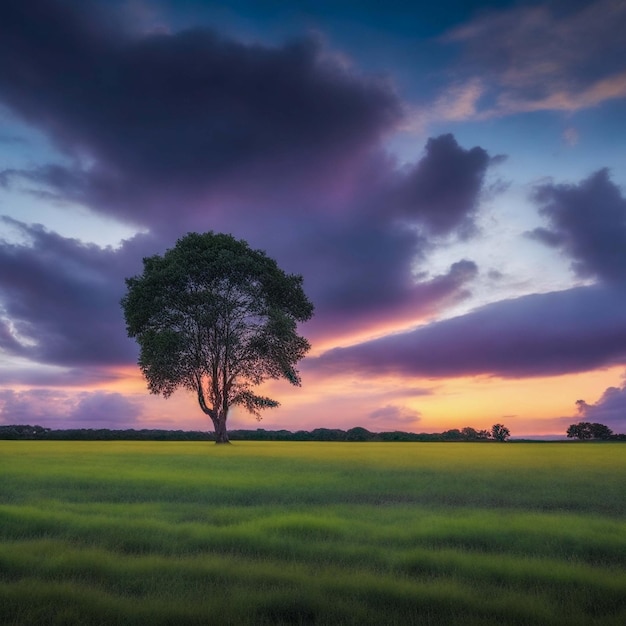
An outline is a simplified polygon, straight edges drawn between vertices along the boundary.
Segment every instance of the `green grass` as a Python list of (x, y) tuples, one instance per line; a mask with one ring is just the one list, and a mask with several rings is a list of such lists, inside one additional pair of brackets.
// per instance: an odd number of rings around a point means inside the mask
[(620, 444), (504, 444), (241, 442), (223, 447), (207, 443), (159, 442), (52, 442), (0, 441), (0, 624), (400, 624), (620, 625), (626, 623), (626, 448)]

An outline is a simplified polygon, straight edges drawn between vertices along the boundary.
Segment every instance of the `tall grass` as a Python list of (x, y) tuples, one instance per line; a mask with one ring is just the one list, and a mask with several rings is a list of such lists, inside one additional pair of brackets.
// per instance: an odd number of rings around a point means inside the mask
[(622, 444), (502, 444), (242, 442), (227, 447), (191, 442), (0, 442), (0, 624), (568, 624), (626, 624), (626, 450)]

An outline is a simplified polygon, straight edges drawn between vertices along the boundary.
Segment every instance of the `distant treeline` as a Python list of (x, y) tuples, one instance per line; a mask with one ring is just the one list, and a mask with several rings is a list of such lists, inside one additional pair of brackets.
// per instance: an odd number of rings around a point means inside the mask
[[(455, 441), (473, 441), (494, 442), (485, 431), (477, 431), (468, 427), (461, 430), (453, 429), (439, 433), (415, 433), (400, 431), (372, 432), (362, 427), (356, 427), (346, 430), (338, 429), (318, 428), (310, 431), (300, 430), (294, 432), (287, 430), (229, 430), (229, 437), (232, 441), (243, 440), (266, 441), (378, 441), (430, 442)], [(194, 441), (214, 441), (214, 432), (194, 431), (151, 429), (130, 429), (122, 430), (100, 429), (53, 429), (28, 425), (0, 425), (0, 440), (91, 440), (104, 441), (108, 440)], [(626, 441), (626, 434), (611, 435), (610, 441)]]

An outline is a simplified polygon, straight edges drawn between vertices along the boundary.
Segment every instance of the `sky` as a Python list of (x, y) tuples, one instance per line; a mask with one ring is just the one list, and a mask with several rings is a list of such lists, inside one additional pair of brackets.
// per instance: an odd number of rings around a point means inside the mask
[(299, 429), (364, 427), (372, 431), (434, 432), (504, 423), (514, 436), (564, 435), (568, 425), (580, 421), (602, 422), (617, 432), (626, 432), (626, 132), (626, 1), (439, 0), (435, 3), (358, 0), (265, 1), (137, 0), (4, 0), (0, 5), (0, 321), (0, 424), (34, 424), (54, 428), (132, 428), (211, 429), (194, 398), (181, 390), (168, 399), (150, 395), (137, 365), (138, 347), (127, 335), (119, 302), (126, 290), (124, 279), (142, 272), (142, 257), (163, 253), (187, 232), (227, 232), (268, 253), (287, 272), (301, 274), (316, 315), (299, 329), (313, 347), (301, 364), (302, 388), (274, 380), (263, 389), (282, 405), (264, 413), (261, 423), (235, 407), (228, 420), (231, 428)]

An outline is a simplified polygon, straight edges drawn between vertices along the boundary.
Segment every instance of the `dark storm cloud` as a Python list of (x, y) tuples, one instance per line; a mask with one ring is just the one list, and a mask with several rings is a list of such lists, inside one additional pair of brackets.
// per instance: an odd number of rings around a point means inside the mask
[(547, 218), (550, 227), (536, 229), (531, 236), (549, 245), (560, 249), (573, 259), (572, 267), (579, 276), (586, 278), (598, 278), (606, 281), (624, 283), (626, 279), (626, 199), (622, 195), (619, 188), (610, 180), (608, 170), (602, 169), (577, 185), (566, 185), (546, 184), (538, 187), (533, 195), (540, 208), (540, 213)]
[(404, 298), (413, 286), (409, 261), (419, 253), (419, 237), (383, 219), (356, 221), (350, 219), (345, 224), (316, 220), (302, 245), (312, 253), (307, 262), (311, 276), (311, 287), (315, 292), (316, 304), (326, 310), (338, 313), (353, 313), (363, 309), (376, 307), (373, 296), (381, 305), (394, 303)]
[[(71, 160), (41, 165), (29, 170), (8, 168), (0, 174), (3, 185), (20, 176), (41, 191), (79, 202), (122, 219), (171, 232), (172, 212), (185, 231), (224, 217), (254, 220), (259, 211), (266, 217), (306, 213), (311, 197), (316, 197), (317, 210), (328, 211), (366, 176), (376, 177), (379, 213), (398, 214), (419, 224), (426, 234), (448, 234), (456, 229), (469, 230), (489, 158), (479, 146), (465, 151), (450, 134), (429, 141), (424, 159), (400, 172), (391, 159), (380, 159), (380, 140), (403, 120), (403, 106), (390, 83), (346, 69), (315, 40), (303, 39), (277, 47), (239, 43), (206, 29), (145, 36), (116, 27), (112, 10), (101, 20), (106, 4), (88, 3), (89, 11), (60, 0), (31, 0), (0, 5), (0, 54), (10, 61), (0, 65), (0, 99), (18, 115), (47, 133)], [(92, 18), (91, 6), (99, 9)]]
[[(473, 228), (473, 216), (482, 188), (482, 179), (490, 158), (482, 148), (462, 149), (451, 135), (431, 139), (425, 153), (409, 173), (394, 171), (390, 158), (374, 157), (362, 171), (348, 197), (344, 197), (340, 212), (329, 213), (318, 207), (303, 215), (281, 217), (278, 223), (265, 214), (247, 220), (236, 230), (261, 247), (271, 240), (270, 252), (285, 266), (304, 274), (306, 287), (316, 305), (316, 316), (306, 329), (315, 336), (343, 328), (355, 329), (387, 322), (417, 320), (434, 313), (436, 309), (458, 301), (470, 295), (468, 286), (479, 270), (474, 262), (465, 260), (452, 264), (447, 273), (430, 277), (418, 271), (433, 247), (433, 230), (438, 236), (466, 234)], [(418, 207), (409, 205), (408, 200), (419, 204), (419, 187), (422, 183), (427, 200)], [(426, 181), (427, 173), (436, 181), (430, 185)], [(275, 233), (288, 233), (287, 237)]]
[(593, 286), (543, 294), (536, 294), (490, 304), (466, 315), (430, 324), (412, 332), (394, 335), (348, 348), (331, 350), (318, 359), (314, 366), (344, 371), (361, 371), (373, 375), (389, 373), (425, 377), (439, 377), (490, 374), (506, 377), (546, 376), (585, 371), (595, 368), (626, 362), (626, 293), (605, 287)]
[[(116, 250), (89, 245), (51, 233), (39, 226), (29, 227), (11, 220), (29, 240), (25, 243), (0, 242), (0, 348), (8, 354), (40, 363), (71, 368), (67, 371), (20, 372), (2, 374), (5, 384), (68, 384), (68, 380), (88, 384), (112, 376), (101, 367), (136, 362), (136, 346), (127, 339), (119, 301), (125, 290), (124, 277), (141, 272), (141, 257), (161, 251), (159, 241), (147, 236), (137, 236)], [(336, 332), (337, 328), (362, 329), (374, 324), (432, 314), (436, 307), (456, 301), (468, 295), (467, 286), (477, 273), (476, 265), (466, 260), (454, 264), (447, 273), (415, 284), (406, 266), (405, 283), (397, 282), (392, 271), (387, 280), (376, 263), (371, 264), (372, 274), (368, 275), (368, 266), (348, 257), (343, 262), (334, 254), (339, 280), (333, 281), (331, 267), (307, 285), (307, 289), (319, 303), (316, 318), (307, 327), (307, 334), (314, 339)], [(395, 261), (398, 268), (408, 263), (406, 255)], [(394, 269), (387, 264), (382, 267), (388, 271)], [(342, 266), (352, 268), (342, 274)]]
[(12, 225), (21, 229), (28, 242), (24, 244), (0, 242), (0, 294), (3, 316), (11, 321), (3, 320), (0, 335), (0, 348), (10, 354), (28, 358), (41, 363), (69, 366), (97, 364), (120, 364), (134, 361), (136, 352), (131, 341), (127, 340), (119, 302), (125, 288), (124, 279), (130, 268), (139, 269), (142, 251), (155, 245), (146, 237), (139, 236), (118, 250), (89, 245), (48, 232), (40, 226), (27, 226), (11, 220)]
[(439, 137), (429, 139), (426, 146), (426, 155), (409, 172), (400, 189), (400, 204), (407, 216), (417, 220), (431, 235), (446, 235), (458, 228), (462, 234), (468, 235), (473, 229), (472, 219), (490, 159), (486, 151), (478, 146), (465, 151), (450, 133)]
[[(369, 204), (359, 198), (340, 216), (312, 213), (306, 218), (282, 219), (281, 232), (290, 231), (290, 237), (276, 236), (271, 216), (259, 216), (259, 222), (247, 220), (232, 229), (238, 236), (250, 235), (251, 245), (266, 249), (290, 270), (305, 274), (305, 285), (317, 308), (316, 318), (306, 329), (312, 340), (334, 333), (339, 329), (362, 330), (381, 323), (407, 322), (433, 313), (437, 307), (457, 302), (469, 295), (468, 286), (478, 271), (474, 262), (464, 260), (452, 265), (446, 274), (416, 281), (411, 267), (425, 245), (420, 235), (398, 224), (393, 212), (379, 214), (377, 203)], [(104, 249), (62, 237), (37, 226), (31, 227), (11, 221), (29, 240), (28, 244), (0, 243), (0, 297), (7, 320), (1, 321), (0, 346), (8, 353), (42, 363), (65, 366), (120, 364), (134, 361), (136, 349), (126, 338), (119, 302), (124, 290), (124, 277), (141, 272), (141, 257), (157, 253), (173, 245), (175, 240), (139, 235), (118, 249)], [(374, 191), (366, 185), (360, 193), (366, 195)]]
[(401, 117), (401, 105), (387, 84), (371, 79), (360, 79), (324, 57), (314, 40), (301, 40), (275, 48), (237, 43), (204, 29), (171, 34), (132, 36), (90, 22), (88, 13), (67, 2), (31, 0), (3, 3), (0, 9), (0, 53), (5, 61), (0, 67), (0, 98), (19, 115), (46, 131), (66, 153), (78, 160), (75, 165), (44, 166), (30, 173), (30, 177), (66, 195), (121, 217), (145, 223), (154, 222), (156, 205), (144, 205), (164, 192), (177, 197), (202, 194), (237, 180), (252, 187), (256, 198), (264, 184), (289, 186), (342, 169), (347, 159), (379, 139)]
[(477, 266), (471, 261), (463, 260), (452, 265), (446, 273), (427, 279), (417, 280), (410, 275), (409, 267), (403, 267), (405, 282), (401, 283), (391, 271), (387, 279), (381, 274), (377, 280), (361, 268), (362, 273), (358, 272), (359, 265), (354, 265), (350, 271), (355, 275), (351, 278), (344, 276), (335, 281), (332, 274), (322, 274), (330, 284), (313, 284), (320, 292), (316, 315), (307, 325), (307, 335), (314, 339), (338, 333), (347, 334), (396, 323), (406, 325), (434, 314), (447, 306), (460, 302), (471, 294), (469, 287), (478, 272)]
[(1, 244), (0, 294), (9, 324), (2, 325), (0, 340), (6, 352), (44, 363), (65, 365), (129, 362), (135, 351), (126, 339), (118, 303), (124, 288), (123, 278), (139, 272), (141, 256), (161, 252), (189, 229), (228, 231), (267, 251), (290, 271), (304, 274), (306, 288), (318, 309), (312, 333), (330, 332), (336, 323), (362, 328), (401, 316), (403, 323), (468, 296), (467, 286), (478, 270), (470, 260), (457, 263), (445, 275), (415, 279), (415, 265), (432, 247), (429, 236), (468, 235), (490, 158), (482, 148), (465, 149), (450, 135), (431, 139), (421, 160), (403, 170), (381, 149), (381, 139), (401, 121), (403, 106), (388, 82), (362, 76), (334, 61), (321, 44), (307, 38), (278, 47), (244, 44), (205, 30), (145, 35), (122, 28), (110, 4), (28, 0), (0, 5), (0, 53), (11, 62), (0, 64), (0, 99), (29, 123), (44, 131), (67, 156), (64, 162), (41, 164), (28, 170), (8, 167), (0, 176), (3, 186), (19, 178), (32, 192), (52, 199), (77, 201), (93, 209), (148, 226), (154, 235), (150, 242), (137, 238), (117, 250), (102, 250), (34, 228), (24, 228), (31, 240), (28, 246)]
[(440, 377), (484, 374), (508, 377), (556, 375), (587, 370), (626, 362), (626, 202), (619, 189), (610, 181), (607, 170), (601, 170), (577, 185), (544, 184), (536, 188), (534, 197), (551, 227), (533, 230), (532, 237), (560, 249), (573, 260), (573, 267), (581, 277), (598, 279), (597, 285), (544, 294), (537, 294), (491, 304), (460, 317), (431, 324), (408, 333), (388, 337), (349, 348), (330, 351), (318, 359), (317, 366), (375, 373), (393, 372), (408, 375)]

